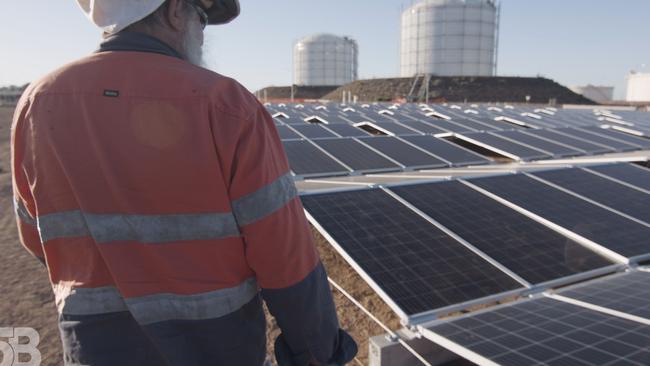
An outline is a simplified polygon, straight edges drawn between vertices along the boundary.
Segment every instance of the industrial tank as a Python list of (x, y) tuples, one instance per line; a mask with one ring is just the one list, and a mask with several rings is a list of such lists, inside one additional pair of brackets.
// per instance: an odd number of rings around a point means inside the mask
[(597, 86), (589, 84), (585, 86), (577, 86), (569, 87), (572, 91), (594, 101), (598, 103), (604, 103), (611, 102), (614, 97), (614, 87), (610, 86)]
[(442, 76), (494, 76), (496, 72), (496, 59), (498, 44), (498, 36), (499, 10), (495, 0), (422, 0), (404, 11), (401, 17), (401, 77), (412, 77), (418, 74), (432, 74)]
[(358, 46), (356, 41), (348, 37), (341, 37), (329, 34), (317, 34), (303, 39), (297, 42), (294, 47), (294, 84), (304, 86), (340, 86), (358, 79)]
[(650, 102), (650, 73), (641, 73), (632, 71), (627, 78), (627, 91), (626, 100), (630, 102)]

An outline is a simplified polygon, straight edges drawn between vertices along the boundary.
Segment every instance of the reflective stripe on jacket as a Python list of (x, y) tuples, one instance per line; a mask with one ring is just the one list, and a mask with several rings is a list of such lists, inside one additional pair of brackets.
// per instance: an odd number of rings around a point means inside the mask
[[(66, 364), (143, 364), (140, 358), (123, 359), (138, 352), (149, 355), (145, 364), (200, 365), (259, 365), (265, 356), (265, 323), (258, 292), (260, 288), (293, 354), (311, 358), (311, 362), (326, 364), (350, 352), (350, 343), (340, 342), (338, 323), (324, 269), (320, 263), (273, 121), (263, 106), (235, 81), (161, 52), (102, 51), (63, 67), (30, 86), (18, 104), (12, 127), (12, 155), (16, 214), (22, 245), (47, 264), (61, 323)], [(106, 339), (128, 332), (124, 339)]]

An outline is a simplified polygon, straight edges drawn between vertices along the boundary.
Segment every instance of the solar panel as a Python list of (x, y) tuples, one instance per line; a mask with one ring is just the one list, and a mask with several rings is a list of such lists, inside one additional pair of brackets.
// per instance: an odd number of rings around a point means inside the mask
[(403, 139), (449, 162), (454, 166), (477, 165), (488, 164), (492, 162), (484, 157), (442, 139), (431, 136), (404, 136)]
[(555, 130), (564, 133), (571, 136), (583, 139), (587, 141), (603, 145), (610, 147), (615, 150), (620, 151), (631, 151), (640, 149), (640, 147), (625, 143), (625, 142), (615, 140), (605, 137), (593, 134), (573, 128), (565, 128), (561, 129)]
[(517, 143), (483, 132), (484, 133), (468, 133), (456, 136), (462, 139), (481, 146), (488, 149), (517, 160), (521, 160), (526, 161), (550, 158), (551, 155)]
[(492, 117), (481, 115), (476, 115), (469, 117), (473, 120), (479, 122), (483, 125), (487, 125), (488, 126), (487, 130), (491, 131), (510, 130), (514, 129), (523, 128), (523, 127), (517, 125), (495, 121)]
[(373, 151), (367, 147), (352, 139), (348, 138), (335, 138), (333, 139), (324, 139), (312, 140), (314, 142), (348, 166), (355, 170), (361, 171), (384, 170), (400, 170), (399, 166), (391, 161)]
[(339, 175), (349, 173), (349, 170), (331, 158), (308, 141), (295, 140), (293, 141), (283, 141), (284, 148), (292, 171), (297, 175), (305, 176), (306, 175)]
[(500, 131), (492, 133), (500, 137), (507, 138), (516, 142), (520, 142), (530, 146), (553, 154), (559, 157), (566, 157), (583, 155), (584, 152), (546, 140), (541, 139), (530, 135), (527, 135), (517, 131)]
[(481, 123), (462, 117), (452, 116), (452, 121), (456, 123), (469, 128), (476, 131), (484, 131), (499, 130), (500, 128)]
[(276, 125), (276, 128), (278, 132), (280, 139), (284, 140), (295, 139), (301, 139), (302, 137), (285, 125)]
[(505, 366), (526, 366), (530, 365), (565, 366), (650, 365), (650, 326), (597, 312), (592, 310), (547, 298), (539, 298), (505, 306), (453, 321), (436, 325), (424, 330), (425, 336), (436, 341), (478, 364), (490, 363)]
[(564, 192), (524, 175), (511, 175), (474, 179), (470, 182), (566, 229), (576, 233), (626, 257), (631, 257), (650, 253), (650, 245), (648, 241), (650, 234), (650, 228)]
[(589, 169), (611, 177), (635, 186), (646, 190), (650, 191), (650, 170), (638, 166), (633, 164), (617, 164), (615, 165), (592, 166), (587, 169)]
[(302, 196), (302, 201), (305, 208), (312, 217), (338, 244), (341, 248), (407, 316), (520, 288), (517, 282), (438, 229), (383, 191), (376, 189)]
[(370, 134), (360, 129), (348, 124), (327, 124), (326, 128), (343, 137), (354, 137), (369, 136)]
[(641, 271), (637, 271), (611, 276), (596, 280), (558, 292), (560, 295), (588, 303), (645, 318), (650, 319), (650, 279), (650, 273)]
[(325, 119), (331, 124), (348, 124), (351, 122), (343, 117), (345, 116), (339, 115), (331, 115), (326, 118)]
[(401, 123), (416, 130), (426, 134), (439, 134), (447, 132), (447, 131), (424, 122), (416, 121), (400, 120), (400, 124)]
[(304, 125), (296, 125), (292, 126), (295, 130), (307, 138), (317, 138), (336, 137), (336, 135), (320, 126), (321, 125), (309, 124)]
[(439, 159), (393, 137), (382, 136), (384, 137), (375, 137), (359, 138), (360, 141), (380, 151), (386, 155), (406, 166), (411, 167), (416, 167), (420, 168), (425, 167), (446, 167), (448, 164)]
[(650, 148), (650, 140), (616, 131), (611, 129), (604, 129), (599, 127), (591, 126), (584, 126), (579, 129), (605, 136), (622, 141), (635, 145), (641, 146), (643, 148)]
[(607, 266), (614, 264), (579, 244), (561, 235), (541, 224), (456, 181), (439, 183), (415, 185), (390, 188), (392, 190), (429, 216), (461, 237), (530, 283), (536, 284)]
[(301, 118), (292, 116), (288, 118), (280, 118), (281, 121), (287, 124), (294, 125), (303, 125), (307, 123)]
[(603, 177), (585, 171), (578, 168), (570, 169), (556, 170), (534, 173), (534, 175), (604, 205), (646, 222), (650, 224), (650, 194), (632, 188)]
[(388, 131), (396, 135), (416, 135), (419, 133), (418, 132), (393, 122), (376, 122), (375, 124), (383, 129)]
[(456, 123), (445, 120), (439, 119), (435, 119), (431, 118), (425, 122), (432, 124), (435, 128), (436, 127), (443, 129), (450, 132), (458, 133), (471, 132), (476, 130)]
[(377, 113), (370, 112), (368, 113), (364, 113), (365, 119), (366, 120), (372, 122), (391, 122), (395, 121), (393, 120), (388, 116)]
[(585, 141), (577, 138), (571, 137), (565, 135), (552, 132), (552, 130), (544, 130), (540, 129), (536, 130), (529, 129), (523, 132), (529, 134), (533, 136), (538, 137), (563, 144), (575, 148), (582, 150), (590, 154), (600, 154), (615, 151), (612, 149), (608, 148)]

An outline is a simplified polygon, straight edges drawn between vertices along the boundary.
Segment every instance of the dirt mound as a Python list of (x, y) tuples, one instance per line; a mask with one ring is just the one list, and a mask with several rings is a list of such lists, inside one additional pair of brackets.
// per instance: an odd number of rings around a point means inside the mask
[[(549, 79), (543, 78), (505, 77), (431, 77), (429, 85), (429, 102), (493, 102), (522, 103), (526, 102), (526, 96), (530, 96), (529, 103), (545, 104), (552, 100), (559, 104), (595, 104), (594, 102)], [(323, 99), (334, 100), (341, 100), (344, 91), (349, 91), (361, 101), (369, 102), (384, 101), (404, 101), (411, 95), (418, 101), (424, 101), (425, 79), (404, 78), (359, 80), (343, 86), (324, 96)]]

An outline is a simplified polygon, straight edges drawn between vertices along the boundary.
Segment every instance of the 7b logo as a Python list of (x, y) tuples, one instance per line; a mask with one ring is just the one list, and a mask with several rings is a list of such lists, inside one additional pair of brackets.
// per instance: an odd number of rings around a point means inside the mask
[[(37, 347), (40, 341), (39, 335), (37, 331), (31, 328), (4, 328), (0, 327), (0, 366), (38, 366), (41, 362), (41, 354)], [(30, 361), (19, 361), (19, 355), (30, 355)], [(27, 343), (23, 342), (27, 339)]]

